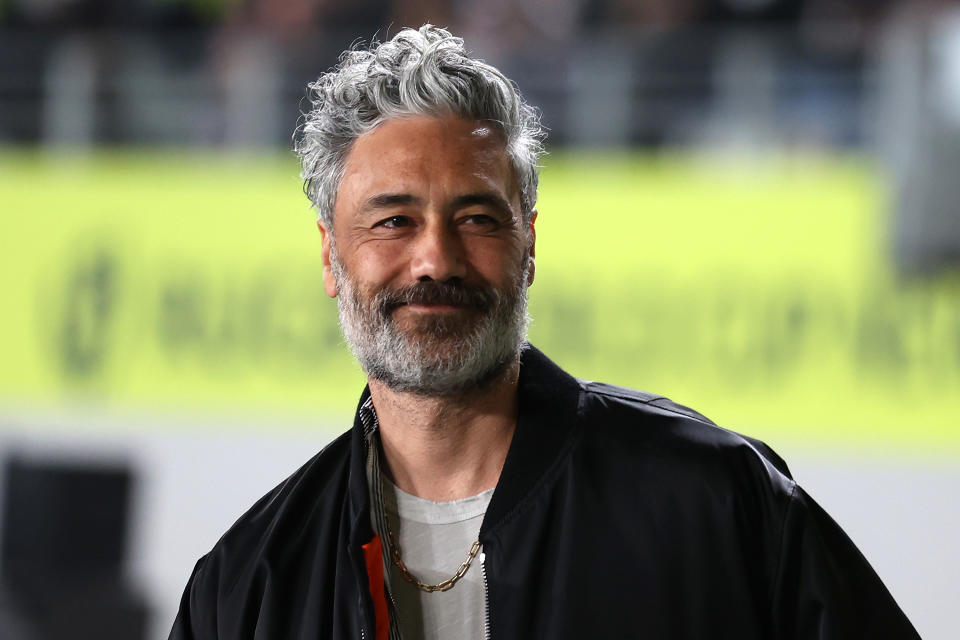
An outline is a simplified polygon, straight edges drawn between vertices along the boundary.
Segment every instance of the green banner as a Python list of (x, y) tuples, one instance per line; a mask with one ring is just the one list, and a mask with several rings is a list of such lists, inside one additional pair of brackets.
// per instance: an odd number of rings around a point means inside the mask
[[(666, 394), (733, 428), (773, 440), (786, 437), (881, 446), (960, 449), (960, 277), (907, 281), (898, 278), (887, 254), (887, 202), (879, 173), (862, 159), (817, 157), (748, 159), (567, 153), (549, 156), (542, 176), (535, 284), (531, 291), (532, 341), (576, 375)], [(285, 415), (349, 415), (364, 379), (341, 341), (334, 302), (323, 294), (319, 238), (291, 158), (152, 152), (118, 152), (62, 158), (9, 150), (0, 154), (4, 311), (0, 318), (0, 399), (8, 407), (68, 407), (78, 403), (107, 407), (210, 409)]]

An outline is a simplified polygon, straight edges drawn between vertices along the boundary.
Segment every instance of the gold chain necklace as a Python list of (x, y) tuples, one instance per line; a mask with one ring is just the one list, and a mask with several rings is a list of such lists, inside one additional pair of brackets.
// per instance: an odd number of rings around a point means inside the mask
[(423, 583), (410, 573), (401, 557), (399, 545), (390, 524), (390, 519), (386, 509), (382, 509), (385, 517), (392, 561), (399, 570), (403, 579), (423, 591), (430, 593), (438, 591), (446, 591), (452, 588), (457, 581), (465, 575), (481, 546), (479, 540), (474, 541), (470, 548), (467, 557), (452, 577), (434, 585)]

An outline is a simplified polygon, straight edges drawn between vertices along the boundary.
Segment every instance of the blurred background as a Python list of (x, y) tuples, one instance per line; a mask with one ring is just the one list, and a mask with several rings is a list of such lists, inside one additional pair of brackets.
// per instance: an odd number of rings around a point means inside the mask
[(249, 505), (348, 427), (364, 379), (344, 347), (320, 278), (320, 242), (290, 147), (306, 87), (352, 43), (388, 38), (400, 28), (432, 21), (464, 37), (470, 49), (515, 80), (551, 130), (538, 207), (538, 276), (532, 291), (531, 340), (574, 374), (669, 395), (729, 428), (764, 439), (788, 460), (798, 481), (837, 519), (868, 557), (924, 638), (955, 638), (960, 500), (960, 37), (960, 5), (946, 1), (845, 0), (0, 0), (0, 515), (0, 637), (24, 640), (55, 638), (165, 638), (193, 564)]

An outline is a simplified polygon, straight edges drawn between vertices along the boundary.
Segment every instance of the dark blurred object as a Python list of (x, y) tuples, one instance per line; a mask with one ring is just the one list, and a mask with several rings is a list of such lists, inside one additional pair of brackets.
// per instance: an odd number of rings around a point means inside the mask
[(41, 145), (54, 151), (89, 150), (103, 144), (214, 146), (241, 149), (287, 149), (305, 88), (353, 42), (387, 38), (401, 27), (430, 21), (463, 36), (474, 53), (501, 68), (525, 88), (529, 102), (539, 105), (553, 145), (619, 148), (636, 145), (654, 148), (745, 145), (768, 149), (820, 146), (858, 149), (863, 147), (863, 92), (869, 81), (861, 61), (871, 43), (867, 35), (884, 20), (882, 8), (896, 0), (419, 0), (283, 0), (133, 0), (43, 0), (0, 0), (0, 144)]
[[(57, 640), (71, 638), (98, 638), (104, 640), (134, 640), (145, 637), (148, 614), (146, 603), (128, 584), (123, 571), (127, 547), (132, 474), (128, 468), (92, 466), (75, 463), (45, 462), (13, 458), (5, 464), (3, 532), (0, 575), (5, 594), (0, 625), (7, 617), (18, 627), (14, 640)], [(0, 637), (11, 637), (12, 629), (0, 628)]]

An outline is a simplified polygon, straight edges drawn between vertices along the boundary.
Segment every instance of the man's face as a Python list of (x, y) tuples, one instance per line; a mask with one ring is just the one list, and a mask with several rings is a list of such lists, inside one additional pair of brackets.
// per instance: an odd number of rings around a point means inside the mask
[(533, 279), (534, 229), (522, 221), (519, 195), (501, 134), (481, 123), (453, 118), (408, 117), (390, 120), (357, 140), (349, 153), (335, 204), (333, 234), (324, 228), (324, 284), (329, 295), (336, 296), (345, 337), (369, 376), (395, 389), (429, 395), (447, 395), (466, 391), (494, 378), (516, 359), (526, 333), (526, 289)]

